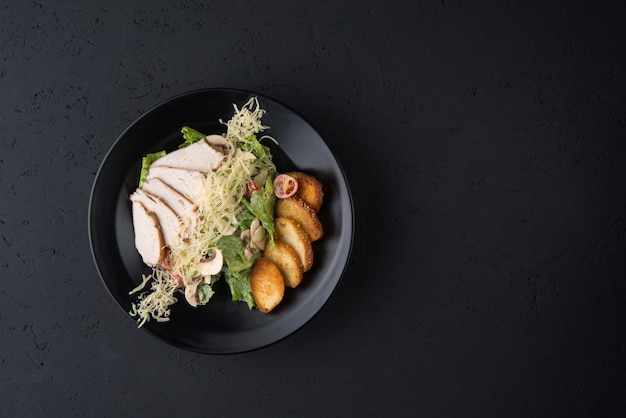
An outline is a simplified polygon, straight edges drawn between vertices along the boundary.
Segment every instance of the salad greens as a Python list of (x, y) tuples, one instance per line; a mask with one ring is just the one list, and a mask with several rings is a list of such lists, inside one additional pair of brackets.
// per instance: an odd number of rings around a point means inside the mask
[(268, 177), (266, 180), (265, 185), (259, 190), (254, 191), (251, 196), (250, 201), (243, 200), (244, 204), (253, 215), (260, 220), (263, 227), (269, 234), (269, 245), (273, 245), (274, 237), (274, 208), (276, 200), (272, 182), (272, 178)]
[(251, 310), (254, 306), (254, 302), (249, 282), (249, 272), (256, 259), (247, 259), (244, 254), (247, 243), (237, 235), (228, 235), (220, 238), (217, 243), (217, 247), (221, 250), (224, 258), (225, 268), (223, 268), (224, 277), (229, 286), (231, 292), (232, 300), (237, 301), (246, 301)]
[(158, 152), (152, 153), (146, 155), (142, 158), (142, 162), (140, 176), (139, 186), (140, 188), (147, 179), (149, 167), (153, 162), (162, 157), (166, 155), (166, 151), (163, 150)]
[(204, 305), (205, 304), (209, 301), (209, 299), (213, 296), (214, 292), (210, 284), (204, 282), (199, 285), (198, 284), (197, 293), (199, 298), (200, 304)]
[(271, 153), (269, 147), (264, 145), (257, 139), (255, 135), (252, 135), (245, 138), (246, 140), (237, 142), (237, 147), (244, 151), (252, 152), (259, 160), (260, 165), (267, 166), (273, 165)]
[(181, 132), (185, 141), (180, 144), (178, 148), (182, 148), (186, 146), (190, 145), (206, 137), (206, 135), (188, 126), (184, 126), (181, 130)]

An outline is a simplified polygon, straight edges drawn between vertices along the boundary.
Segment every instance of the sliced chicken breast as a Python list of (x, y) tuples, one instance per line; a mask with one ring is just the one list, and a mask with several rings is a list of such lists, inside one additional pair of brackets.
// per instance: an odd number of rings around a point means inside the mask
[(205, 181), (206, 175), (199, 171), (163, 166), (154, 166), (153, 163), (150, 167), (147, 178), (149, 180), (156, 178), (159, 179), (183, 195), (193, 203), (197, 203)]
[(182, 194), (159, 178), (152, 178), (143, 183), (142, 190), (145, 192), (161, 199), (177, 214), (190, 233), (195, 229), (197, 222), (196, 210), (197, 206)]
[(138, 201), (132, 202), (132, 211), (135, 245), (144, 263), (151, 266), (156, 266), (162, 262), (164, 255), (164, 241), (162, 236), (159, 222), (156, 216), (152, 213), (147, 211), (145, 207)]
[(144, 206), (146, 210), (155, 214), (158, 220), (165, 245), (170, 245), (183, 235), (183, 226), (181, 221), (177, 214), (161, 199), (147, 193), (140, 189), (138, 189), (130, 196), (131, 202), (139, 202)]
[(151, 167), (169, 167), (180, 168), (199, 171), (206, 173), (213, 171), (221, 164), (225, 157), (224, 153), (220, 152), (217, 148), (210, 145), (205, 138), (192, 144), (169, 153), (162, 157), (152, 163)]

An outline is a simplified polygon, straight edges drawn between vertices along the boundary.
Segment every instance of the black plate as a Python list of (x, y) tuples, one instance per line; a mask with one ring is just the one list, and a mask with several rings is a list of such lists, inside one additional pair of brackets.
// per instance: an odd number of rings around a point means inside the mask
[(313, 317), (328, 299), (342, 276), (350, 254), (353, 236), (353, 206), (348, 184), (339, 163), (317, 131), (301, 116), (276, 100), (252, 92), (229, 89), (204, 89), (174, 97), (149, 110), (126, 129), (108, 152), (96, 176), (91, 194), (88, 225), (92, 252), (99, 274), (111, 295), (127, 314), (137, 297), (127, 293), (141, 282), (142, 273), (149, 273), (150, 269), (143, 264), (134, 246), (129, 196), (137, 185), (142, 155), (164, 149), (173, 151), (182, 141), (180, 128), (186, 124), (205, 133), (222, 133), (225, 127), (218, 120), (229, 120), (233, 113), (233, 104), (242, 105), (252, 96), (258, 97), (261, 107), (267, 111), (262, 123), (271, 127), (265, 133), (277, 139), (279, 146), (264, 141), (271, 148), (278, 171), (300, 170), (314, 174), (324, 185), (325, 201), (319, 214), (326, 235), (313, 245), (315, 260), (313, 268), (307, 272), (301, 285), (295, 289), (286, 289), (282, 303), (268, 315), (255, 310), (250, 311), (245, 303), (231, 301), (227, 288), (218, 288), (216, 294), (206, 306), (191, 308), (180, 294), (172, 309), (170, 321), (161, 323), (151, 320), (141, 328), (175, 346), (202, 353), (233, 353), (253, 350), (273, 343), (293, 333)]

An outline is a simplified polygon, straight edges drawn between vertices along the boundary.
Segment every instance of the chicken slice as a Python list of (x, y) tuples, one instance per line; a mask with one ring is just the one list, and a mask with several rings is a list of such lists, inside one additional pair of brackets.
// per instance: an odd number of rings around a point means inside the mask
[(183, 231), (184, 229), (181, 221), (177, 214), (161, 199), (155, 196), (149, 194), (138, 188), (130, 197), (131, 201), (141, 203), (146, 209), (146, 210), (155, 214), (158, 220), (165, 245), (169, 246), (181, 237), (185, 238)]
[(164, 255), (164, 242), (158, 219), (153, 213), (147, 211), (145, 207), (138, 201), (132, 202), (132, 211), (135, 245), (144, 263), (151, 266), (156, 266), (162, 262)]
[(225, 157), (224, 153), (209, 144), (205, 138), (192, 144), (176, 150), (158, 159), (151, 164), (151, 167), (171, 167), (199, 171), (206, 173), (213, 171), (218, 168), (223, 161)]
[(150, 195), (160, 198), (179, 216), (189, 233), (195, 230), (197, 223), (197, 219), (196, 212), (197, 206), (182, 194), (159, 178), (152, 178), (143, 183), (142, 190)]
[(159, 178), (169, 186), (183, 195), (193, 203), (197, 203), (204, 186), (204, 182), (206, 178), (205, 174), (199, 171), (163, 166), (154, 166), (154, 163), (150, 168), (148, 174), (147, 179)]

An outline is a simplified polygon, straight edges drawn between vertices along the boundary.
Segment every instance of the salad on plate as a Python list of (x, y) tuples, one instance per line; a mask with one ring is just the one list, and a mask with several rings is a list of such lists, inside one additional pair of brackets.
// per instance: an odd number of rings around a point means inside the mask
[(169, 321), (171, 307), (182, 293), (189, 306), (197, 307), (209, 303), (215, 292), (215, 284), (222, 280), (227, 283), (232, 300), (246, 303), (248, 308), (270, 313), (282, 300), (285, 287), (296, 287), (302, 279), (303, 273), (312, 267), (312, 243), (322, 237), (323, 229), (317, 216), (323, 197), (321, 183), (312, 175), (300, 172), (279, 173), (272, 159), (270, 148), (263, 143), (276, 140), (262, 133), (269, 127), (262, 124), (263, 110), (254, 96), (240, 108), (235, 104), (231, 120), (219, 122), (226, 128), (221, 134), (206, 134), (188, 126), (181, 127), (182, 138), (178, 148), (168, 152), (164, 150), (143, 156), (137, 187), (130, 196), (135, 246), (144, 263), (152, 270), (130, 294), (138, 295), (129, 312), (141, 326), (148, 320)]

